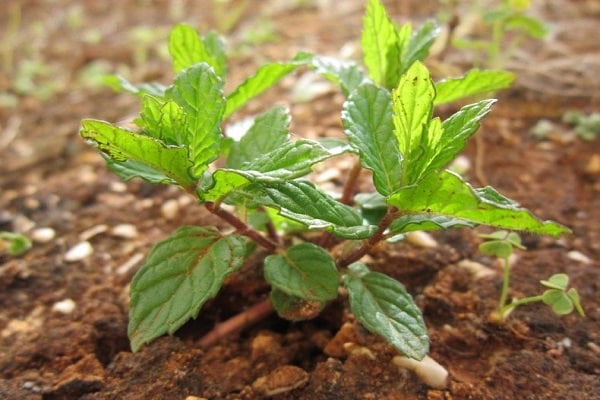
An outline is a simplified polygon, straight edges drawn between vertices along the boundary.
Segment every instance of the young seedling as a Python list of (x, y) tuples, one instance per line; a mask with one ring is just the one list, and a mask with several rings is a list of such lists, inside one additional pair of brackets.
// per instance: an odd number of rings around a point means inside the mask
[(16, 256), (22, 254), (28, 250), (31, 246), (31, 242), (26, 236), (19, 234), (10, 232), (2, 231), (0, 234), (0, 255), (7, 251), (11, 255)]
[[(527, 13), (531, 5), (529, 0), (501, 0), (490, 2), (474, 2), (472, 14), (476, 17), (485, 30), (484, 34), (477, 38), (456, 37), (452, 38), (452, 45), (459, 49), (471, 50), (481, 55), (480, 64), (493, 68), (505, 68), (524, 39), (529, 38), (541, 40), (549, 33), (549, 27), (541, 20)], [(468, 16), (465, 21), (471, 21)], [(455, 31), (461, 30), (459, 26)]]
[[(273, 310), (286, 319), (299, 320), (315, 317), (341, 293), (347, 293), (350, 310), (366, 329), (380, 335), (406, 357), (422, 360), (428, 352), (429, 340), (422, 314), (403, 284), (388, 276), (370, 269), (361, 259), (379, 243), (418, 230), (438, 230), (483, 224), (556, 236), (569, 230), (554, 222), (540, 220), (492, 188), (473, 188), (458, 175), (444, 169), (462, 150), (496, 100), (484, 100), (465, 106), (445, 120), (433, 116), (434, 106), (468, 96), (505, 88), (514, 79), (512, 73), (472, 70), (463, 77), (434, 82), (423, 62), (438, 30), (431, 21), (414, 31), (410, 25), (395, 26), (378, 0), (369, 0), (361, 40), (367, 73), (356, 63), (301, 52), (290, 61), (265, 64), (229, 93), (224, 93), (224, 82), (227, 78), (227, 58), (222, 40), (215, 33), (200, 37), (194, 29), (180, 24), (172, 30), (168, 44), (176, 76), (171, 85), (149, 84), (133, 85), (120, 77), (119, 87), (141, 97), (141, 114), (135, 122), (140, 129), (132, 130), (98, 120), (83, 120), (81, 135), (100, 150), (110, 169), (124, 179), (141, 178), (149, 182), (175, 185), (196, 198), (197, 203), (235, 229), (227, 234), (212, 226), (184, 226), (154, 247), (132, 281), (128, 332), (134, 352), (164, 333), (172, 334), (191, 318), (196, 318), (203, 305), (218, 293), (228, 276), (237, 272), (258, 246), (268, 253), (263, 262), (264, 277), (271, 287), (270, 297), (220, 325), (199, 342), (207, 346), (248, 322), (261, 318)], [(246, 103), (298, 68), (309, 68), (338, 85), (346, 98), (341, 114), (345, 139), (325, 138), (313, 140), (289, 135), (290, 114), (284, 107), (274, 107), (257, 116), (243, 137), (235, 140), (227, 136), (223, 123)], [(338, 195), (331, 195), (309, 180), (313, 165), (350, 153), (356, 162)], [(373, 193), (357, 193), (357, 180), (365, 169), (371, 171)], [(318, 237), (297, 234), (307, 232), (321, 232)]]
[(557, 274), (553, 275), (547, 280), (540, 281), (543, 286), (547, 288), (542, 294), (527, 297), (510, 301), (507, 301), (508, 293), (510, 285), (510, 266), (509, 259), (515, 248), (523, 250), (525, 249), (518, 234), (514, 232), (498, 231), (493, 233), (479, 235), (483, 238), (488, 239), (479, 246), (480, 252), (486, 255), (493, 256), (502, 260), (503, 268), (503, 281), (501, 293), (497, 309), (489, 316), (492, 322), (501, 324), (505, 322), (511, 312), (518, 306), (535, 302), (542, 302), (550, 306), (557, 315), (565, 315), (571, 313), (575, 308), (581, 316), (584, 316), (584, 312), (581, 306), (579, 296), (577, 290), (573, 288), (567, 290), (569, 278), (566, 274)]

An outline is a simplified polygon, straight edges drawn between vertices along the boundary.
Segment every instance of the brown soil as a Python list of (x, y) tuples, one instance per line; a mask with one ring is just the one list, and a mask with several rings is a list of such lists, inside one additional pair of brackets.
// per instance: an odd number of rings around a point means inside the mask
[[(0, 399), (184, 399), (188, 396), (211, 399), (256, 399), (281, 388), (275, 399), (600, 399), (600, 195), (600, 141), (584, 142), (559, 123), (547, 140), (538, 140), (529, 131), (541, 117), (559, 121), (564, 111), (598, 112), (599, 6), (593, 1), (557, 1), (535, 4), (541, 16), (554, 24), (554, 34), (544, 42), (523, 45), (512, 66), (520, 73), (518, 85), (503, 95), (482, 128), (480, 145), (471, 142), (465, 154), (475, 166), (467, 176), (477, 186), (487, 182), (540, 216), (567, 224), (574, 233), (556, 240), (524, 234), (527, 252), (519, 252), (513, 268), (511, 296), (519, 297), (540, 292), (539, 280), (558, 272), (567, 272), (582, 298), (587, 315), (558, 317), (542, 305), (525, 306), (513, 313), (504, 327), (489, 323), (487, 317), (497, 303), (501, 280), (496, 262), (477, 253), (477, 232), (458, 230), (435, 234), (438, 247), (425, 249), (405, 244), (380, 246), (370, 257), (369, 265), (400, 280), (410, 289), (424, 313), (432, 343), (430, 355), (451, 372), (447, 390), (431, 390), (412, 374), (390, 363), (395, 351), (351, 321), (344, 299), (332, 303), (318, 319), (293, 324), (272, 316), (204, 350), (196, 343), (212, 326), (266, 297), (268, 290), (257, 267), (250, 265), (226, 284), (221, 293), (176, 335), (159, 339), (133, 355), (126, 336), (129, 281), (152, 245), (183, 224), (221, 224), (172, 188), (151, 186), (137, 181), (124, 184), (107, 171), (101, 158), (77, 136), (79, 121), (85, 116), (119, 122), (136, 113), (136, 99), (90, 85), (91, 66), (122, 73), (134, 82), (172, 78), (162, 47), (171, 25), (184, 21), (202, 29), (224, 27), (224, 16), (209, 12), (209, 2), (124, 1), (9, 1), (0, 18), (2, 45), (0, 125), (0, 230), (18, 231), (34, 237), (42, 227), (52, 228), (56, 235), (45, 242), (42, 237), (21, 257), (0, 256)], [(315, 2), (322, 6), (293, 6), (284, 1), (254, 2), (227, 35), (236, 54), (230, 66), (231, 82), (238, 82), (264, 60), (286, 59), (302, 48), (335, 56), (346, 43), (357, 47), (363, 9), (361, 0), (342, 2)], [(284, 99), (295, 116), (293, 131), (301, 135), (339, 134), (341, 97), (329, 91), (309, 104), (291, 102), (289, 94), (296, 79), (289, 79), (248, 107), (250, 113)], [(437, 10), (423, 2), (389, 2), (388, 10), (399, 21), (411, 20), (418, 24)], [(278, 40), (250, 47), (244, 33), (265, 26), (270, 22)], [(477, 279), (459, 265), (464, 260), (478, 261), (497, 273)], [(65, 254), (81, 241), (89, 241), (94, 252), (80, 260), (68, 261)], [(431, 65), (442, 72), (465, 61), (452, 52)], [(350, 340), (370, 351), (348, 351), (334, 345)], [(163, 205), (177, 206), (173, 216), (166, 214)], [(29, 76), (35, 86), (28, 90), (22, 84)], [(125, 224), (136, 227), (122, 232), (113, 228)]]

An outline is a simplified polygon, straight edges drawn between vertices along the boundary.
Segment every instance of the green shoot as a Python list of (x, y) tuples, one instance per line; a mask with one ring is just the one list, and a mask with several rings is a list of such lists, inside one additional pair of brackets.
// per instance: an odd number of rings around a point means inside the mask
[(550, 306), (553, 311), (558, 315), (563, 315), (570, 314), (573, 310), (577, 310), (580, 315), (584, 317), (584, 312), (581, 306), (579, 296), (577, 290), (573, 288), (567, 290), (569, 278), (566, 274), (557, 274), (553, 275), (547, 280), (542, 280), (541, 284), (548, 289), (541, 294), (510, 301), (507, 300), (510, 284), (510, 266), (509, 259), (515, 248), (523, 250), (526, 248), (521, 244), (520, 236), (514, 232), (498, 231), (494, 233), (479, 235), (486, 240), (479, 247), (480, 252), (486, 255), (493, 256), (502, 260), (503, 268), (503, 281), (501, 293), (497, 308), (490, 316), (490, 320), (495, 323), (504, 323), (511, 312), (517, 307), (526, 304), (537, 302), (542, 302)]

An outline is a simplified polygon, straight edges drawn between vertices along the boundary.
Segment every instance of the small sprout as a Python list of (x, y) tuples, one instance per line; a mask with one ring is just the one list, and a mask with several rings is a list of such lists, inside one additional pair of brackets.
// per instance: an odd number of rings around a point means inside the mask
[(566, 274), (557, 274), (553, 275), (547, 280), (540, 281), (542, 285), (548, 288), (542, 295), (531, 296), (509, 302), (507, 301), (510, 279), (510, 271), (509, 258), (513, 254), (514, 248), (525, 249), (522, 245), (519, 235), (513, 232), (502, 231), (498, 231), (493, 233), (480, 235), (483, 238), (489, 240), (480, 244), (479, 249), (481, 253), (499, 258), (503, 261), (503, 282), (501, 294), (497, 309), (490, 316), (490, 320), (495, 323), (504, 323), (510, 313), (518, 306), (534, 302), (542, 302), (550, 306), (557, 315), (564, 315), (569, 314), (575, 309), (583, 318), (584, 312), (580, 302), (578, 292), (573, 288), (567, 290), (569, 278)]
[(26, 252), (32, 245), (30, 240), (25, 236), (20, 234), (9, 232), (2, 231), (0, 234), (0, 256), (5, 250), (9, 254), (13, 256), (17, 256), (22, 254)]

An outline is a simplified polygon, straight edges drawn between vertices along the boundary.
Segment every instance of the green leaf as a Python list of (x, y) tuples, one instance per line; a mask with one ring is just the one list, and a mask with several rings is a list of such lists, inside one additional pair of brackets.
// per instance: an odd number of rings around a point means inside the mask
[(549, 305), (556, 314), (561, 315), (565, 315), (569, 314), (573, 311), (574, 307), (573, 303), (566, 293), (560, 290), (553, 289), (545, 290), (542, 295), (542, 299), (545, 304)]
[(555, 274), (551, 276), (548, 280), (543, 280), (539, 282), (543, 285), (549, 288), (565, 291), (568, 287), (569, 279), (568, 275), (563, 273), (558, 273), (560, 274)]
[(132, 160), (118, 161), (112, 160), (107, 154), (101, 153), (106, 162), (108, 169), (125, 181), (128, 181), (135, 178), (140, 178), (152, 184), (171, 184), (178, 185), (179, 183), (162, 172), (151, 167), (141, 162)]
[(302, 243), (288, 248), (285, 253), (267, 256), (264, 263), (264, 270), (265, 278), (270, 285), (288, 295), (297, 297), (305, 300), (323, 302), (337, 298), (338, 272), (333, 259), (327, 251), (320, 247), (311, 243)]
[(360, 323), (364, 325), (366, 329), (381, 336), (398, 350), (408, 357), (419, 360), (423, 359), (429, 350), (429, 340), (426, 327), (421, 313), (410, 295), (402, 284), (386, 275), (370, 271), (363, 263), (355, 263), (349, 266), (349, 273), (343, 276), (343, 285), (348, 291), (351, 311)]
[(325, 301), (307, 300), (296, 296), (289, 295), (282, 291), (275, 288), (273, 288), (270, 294), (270, 297), (273, 307), (279, 316), (288, 320), (294, 321), (298, 321), (316, 318), (327, 304)]
[(456, 158), (464, 149), (470, 137), (477, 132), (480, 126), (480, 121), (489, 111), (495, 100), (484, 100), (477, 103), (465, 106), (442, 123), (441, 128), (441, 132), (438, 132), (437, 120), (434, 120), (429, 129), (428, 135), (424, 139), (426, 143), (424, 146), (424, 155), (420, 158), (427, 161), (422, 168), (421, 177), (431, 172), (439, 172)]
[(301, 54), (301, 56), (289, 62), (265, 64), (258, 69), (254, 75), (248, 78), (243, 82), (231, 93), (227, 97), (227, 102), (224, 117), (226, 118), (253, 98), (257, 96), (275, 84), (285, 76), (293, 71), (300, 66), (305, 64), (310, 61), (309, 56), (305, 54)]
[(573, 304), (575, 308), (580, 316), (585, 317), (585, 314), (580, 302), (580, 297), (576, 289), (575, 288), (571, 288), (567, 291), (567, 295)]
[(123, 77), (119, 75), (111, 75), (104, 78), (104, 83), (117, 92), (125, 92), (133, 94), (139, 97), (142, 97), (146, 95), (150, 95), (158, 97), (163, 97), (166, 90), (166, 86), (156, 82), (136, 84), (131, 83)]
[(373, 171), (373, 181), (378, 192), (385, 196), (391, 194), (401, 186), (402, 166), (402, 156), (398, 149), (398, 143), (394, 134), (392, 115), (391, 94), (385, 89), (368, 83), (360, 86), (354, 90), (344, 105), (342, 113), (342, 119), (344, 126), (344, 131), (348, 138), (351, 146), (359, 155), (362, 166)]
[(329, 57), (321, 56), (312, 56), (311, 65), (317, 73), (321, 74), (331, 81), (337, 84), (341, 87), (343, 93), (346, 97), (361, 84), (370, 81), (363, 71), (354, 62), (344, 61)]
[(269, 207), (277, 210), (281, 216), (303, 224), (310, 230), (317, 229), (326, 229), (343, 238), (350, 239), (363, 239), (369, 237), (375, 232), (377, 227), (372, 225), (364, 225), (360, 214), (355, 209), (339, 202), (316, 187), (312, 182), (301, 180), (293, 180), (281, 179), (256, 171), (235, 170), (219, 169), (212, 175), (213, 181), (210, 186), (205, 187), (197, 194), (202, 201), (223, 201), (224, 197), (234, 194), (239, 201), (245, 200), (249, 207)]
[(519, 30), (524, 32), (530, 37), (536, 39), (542, 39), (547, 36), (550, 30), (546, 24), (539, 20), (539, 19), (522, 14), (516, 14), (511, 16), (506, 20), (505, 25), (507, 30)]
[(399, 40), (395, 25), (388, 16), (385, 9), (379, 0), (369, 0), (363, 22), (363, 30), (361, 40), (361, 44), (363, 51), (363, 60), (369, 72), (369, 76), (378, 85), (390, 88), (396, 84), (390, 76), (398, 78), (401, 53), (401, 49), (399, 45)]
[(221, 80), (207, 63), (200, 63), (184, 70), (175, 78), (173, 86), (167, 90), (167, 97), (173, 100), (183, 109), (187, 116), (187, 130), (184, 138), (189, 150), (189, 157), (193, 164), (192, 172), (195, 177), (200, 177), (210, 163), (220, 155), (220, 147), (222, 138), (221, 123), (225, 106), (225, 100), (222, 92), (223, 84)]
[(240, 168), (243, 164), (278, 148), (288, 142), (289, 138), (289, 133), (288, 128), (291, 118), (288, 110), (284, 107), (274, 107), (264, 113), (256, 117), (252, 125), (240, 140), (232, 144), (227, 161), (227, 167), (232, 168)]
[(503, 89), (508, 88), (515, 78), (514, 74), (510, 72), (495, 70), (487, 70), (471, 69), (467, 74), (459, 78), (450, 78), (439, 82), (435, 85), (437, 94), (433, 104), (437, 105), (447, 103), (464, 98), (494, 92)]
[[(412, 34), (406, 46), (406, 50), (403, 51), (401, 62), (402, 62), (401, 74), (405, 73), (412, 65), (415, 61), (423, 61), (429, 53), (429, 51), (440, 31), (434, 21), (428, 21), (417, 31)], [(394, 87), (400, 77), (399, 75), (393, 83)]]
[[(143, 164), (151, 168), (154, 172), (153, 177), (158, 172), (172, 182), (184, 187), (189, 187), (195, 183), (195, 179), (190, 175), (189, 171), (192, 165), (187, 156), (186, 148), (167, 145), (157, 139), (141, 134), (130, 131), (102, 121), (88, 119), (82, 122), (81, 136), (85, 139), (95, 142), (99, 150), (103, 152), (114, 161), (124, 166), (123, 162), (134, 162)], [(147, 178), (147, 174), (139, 174), (143, 178)]]
[(306, 225), (308, 229), (326, 229), (343, 238), (350, 239), (362, 239), (370, 236), (376, 231), (376, 226), (362, 225), (362, 218), (356, 210), (337, 201), (317, 188), (312, 182), (300, 180), (293, 181), (277, 180), (263, 182), (257, 189), (247, 193), (256, 201), (266, 206), (278, 209), (281, 215)]
[(166, 333), (172, 334), (191, 318), (196, 318), (204, 303), (217, 294), (227, 276), (241, 267), (245, 256), (245, 238), (234, 234), (222, 236), (215, 227), (203, 227), (185, 226), (178, 229), (173, 235), (155, 245), (151, 251), (145, 264), (136, 274), (132, 281), (128, 333), (133, 351), (137, 351), (145, 344)]
[(167, 101), (151, 96), (147, 95), (142, 98), (140, 118), (136, 120), (136, 124), (142, 128), (143, 132), (163, 142), (168, 145), (184, 145), (186, 142), (185, 133), (187, 125), (187, 117), (183, 110), (178, 104), (171, 100)]
[(507, 259), (513, 252), (513, 248), (510, 244), (505, 241), (497, 240), (493, 240), (479, 244), (479, 250), (482, 254), (491, 256), (503, 259)]
[(284, 179), (294, 179), (306, 175), (311, 172), (313, 165), (329, 158), (335, 154), (328, 151), (317, 142), (305, 139), (288, 142), (264, 155), (256, 158), (243, 166), (243, 170), (253, 170), (262, 172), (267, 176)]
[(537, 218), (528, 210), (520, 207), (517, 203), (501, 195), (490, 187), (474, 189), (457, 175), (449, 171), (445, 171), (439, 174), (430, 174), (416, 185), (403, 188), (388, 198), (388, 203), (407, 213), (424, 213), (462, 219), (473, 223), (484, 224), (505, 229), (520, 230), (556, 236), (570, 232), (568, 228), (551, 221), (542, 221)]
[(402, 186), (413, 184), (421, 177), (425, 167), (430, 160), (432, 150), (431, 143), (435, 143), (440, 140), (442, 133), (439, 122), (435, 122), (431, 129), (429, 128), (433, 107), (433, 102), (435, 95), (435, 90), (427, 69), (423, 64), (417, 61), (410, 68), (401, 78), (397, 88), (393, 93), (393, 120), (400, 151), (404, 157), (404, 175), (402, 179)]
[(223, 78), (226, 73), (226, 68), (224, 44), (220, 37), (214, 33), (207, 35), (205, 39), (200, 38), (197, 31), (193, 28), (184, 24), (179, 24), (172, 29), (169, 39), (169, 52), (173, 60), (173, 67), (176, 73), (203, 62), (211, 66), (219, 77)]
[(396, 234), (405, 233), (413, 231), (424, 231), (443, 230), (466, 227), (471, 228), (475, 227), (478, 224), (458, 218), (449, 217), (441, 215), (419, 214), (408, 214), (410, 215), (405, 215), (395, 220), (390, 225), (388, 229), (390, 234)]

